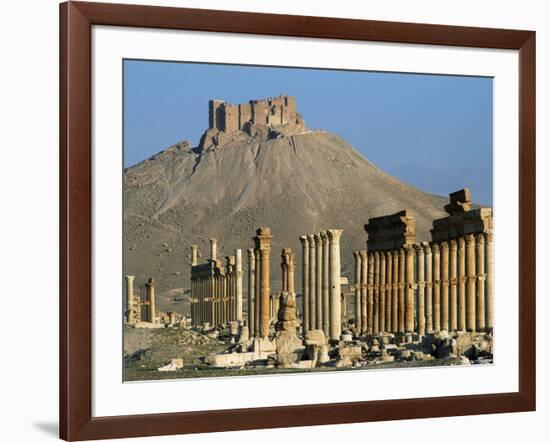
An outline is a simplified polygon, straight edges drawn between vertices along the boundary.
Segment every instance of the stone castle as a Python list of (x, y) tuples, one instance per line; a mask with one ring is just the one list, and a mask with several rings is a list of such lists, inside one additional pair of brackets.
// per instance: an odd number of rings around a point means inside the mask
[(284, 95), (256, 100), (251, 100), (247, 103), (241, 104), (231, 104), (219, 99), (209, 100), (209, 126), (203, 135), (199, 146), (201, 150), (219, 146), (234, 142), (241, 142), (248, 137), (252, 137), (261, 141), (293, 135), (305, 132), (306, 128), (304, 120), (296, 109), (296, 101), (295, 97)]
[(259, 100), (251, 100), (246, 104), (230, 104), (220, 100), (209, 100), (209, 128), (225, 132), (234, 132), (240, 130), (245, 130), (246, 124), (262, 124), (276, 126), (284, 125), (296, 121), (296, 101), (294, 97), (285, 95)]

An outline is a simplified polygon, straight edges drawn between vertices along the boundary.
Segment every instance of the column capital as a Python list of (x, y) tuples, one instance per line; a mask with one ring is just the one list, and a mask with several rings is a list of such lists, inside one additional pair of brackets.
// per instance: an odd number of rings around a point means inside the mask
[(315, 233), (314, 235), (313, 233), (314, 240), (316, 245), (318, 246), (322, 244), (322, 238), (320, 234), (321, 233)]
[(322, 242), (326, 242), (328, 240), (328, 236), (326, 231), (323, 231), (319, 232), (319, 234), (321, 238), (324, 241)]
[(475, 241), (475, 238), (473, 234), (469, 234), (465, 236), (466, 245), (469, 246), (473, 246)]
[(133, 275), (126, 275), (125, 277), (128, 282), (133, 282), (135, 278), (135, 276)]
[(254, 260), (254, 249), (252, 248), (248, 248), (250, 249), (247, 249), (248, 256), (250, 260)]
[(361, 259), (366, 260), (367, 258), (367, 251), (363, 250), (362, 250), (358, 252), (361, 258)]
[(303, 235), (299, 237), (299, 239), (301, 242), (303, 247), (307, 247), (308, 243), (308, 237), (305, 235)]
[(356, 260), (360, 257), (360, 252), (358, 251), (353, 251), (353, 255)]
[(416, 243), (418, 244), (414, 244), (414, 248), (416, 251), (418, 255), (424, 255), (424, 246), (423, 248), (422, 244)]
[(367, 252), (369, 265), (372, 267), (372, 264), (374, 260), (374, 257), (373, 252)]
[(431, 246), (433, 255), (434, 254), (438, 254), (440, 253), (440, 249), (439, 244), (436, 243), (432, 243)]
[(476, 239), (476, 245), (479, 249), (480, 248), (484, 247), (485, 241), (485, 236), (483, 233), (479, 233), (475, 235)]
[(329, 239), (330, 242), (333, 243), (338, 243), (340, 239), (343, 232), (343, 230), (341, 229), (328, 229), (327, 232)]
[(427, 255), (431, 255), (432, 251), (431, 247), (429, 242), (422, 242), (421, 245), (424, 250), (424, 253)]
[(486, 231), (488, 232), (484, 232), (486, 242), (489, 243), (489, 242), (493, 242), (493, 235), (494, 235), (492, 231)]
[(451, 251), (456, 251), (457, 249), (457, 241), (453, 239), (449, 241), (449, 246)]
[(447, 252), (449, 248), (449, 246), (447, 242), (446, 241), (442, 241), (440, 244), (440, 248), (441, 252)]
[(315, 246), (315, 235), (313, 234), (307, 234), (308, 242), (310, 248), (314, 248)]

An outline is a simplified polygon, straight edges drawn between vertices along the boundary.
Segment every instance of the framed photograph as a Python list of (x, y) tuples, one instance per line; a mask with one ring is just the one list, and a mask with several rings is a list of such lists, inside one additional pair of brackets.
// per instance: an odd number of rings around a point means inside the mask
[(60, 380), (60, 437), (66, 441), (239, 430), (535, 410), (535, 32), (526, 31), (114, 4), (69, 2), (60, 5), (60, 203), (61, 207)]

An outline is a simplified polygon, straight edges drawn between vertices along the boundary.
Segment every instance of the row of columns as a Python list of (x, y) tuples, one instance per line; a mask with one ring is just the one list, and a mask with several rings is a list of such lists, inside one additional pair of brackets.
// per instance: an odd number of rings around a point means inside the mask
[(235, 250), (235, 256), (225, 256), (225, 267), (217, 259), (217, 240), (213, 237), (210, 241), (210, 258), (206, 264), (198, 265), (198, 250), (196, 245), (191, 245), (191, 308), (192, 324), (202, 326), (205, 322), (215, 327), (230, 321), (242, 321), (242, 253), (240, 249)]
[(417, 244), (390, 251), (355, 252), (355, 320), (357, 332), (361, 334), (400, 333), (418, 333), (423, 336), (426, 332), (451, 331), (492, 331), (494, 321), (493, 266), (493, 232), (464, 235), (455, 240)]
[(343, 231), (338, 229), (333, 229), (313, 234), (305, 235), (299, 238), (302, 244), (302, 326), (304, 335), (310, 330), (323, 330), (325, 334), (334, 340), (339, 340), (341, 332), (341, 282), (340, 239)]
[(154, 322), (158, 322), (158, 317), (156, 307), (155, 287), (156, 283), (154, 278), (149, 278), (145, 286), (145, 300), (142, 300), (141, 294), (136, 296), (134, 289), (134, 281), (135, 277), (132, 275), (126, 275), (126, 306), (125, 319), (128, 324), (134, 324), (142, 321), (154, 323)]

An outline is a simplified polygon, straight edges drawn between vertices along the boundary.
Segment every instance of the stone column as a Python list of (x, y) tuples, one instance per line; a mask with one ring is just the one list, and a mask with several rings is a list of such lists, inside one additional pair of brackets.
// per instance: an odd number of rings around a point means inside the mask
[(337, 229), (332, 229), (327, 231), (329, 239), (330, 253), (330, 314), (329, 335), (332, 340), (339, 340), (341, 333), (341, 280), (340, 240), (343, 230)]
[(443, 241), (440, 245), (441, 271), (441, 291), (440, 295), (441, 309), (441, 321), (440, 326), (442, 330), (449, 331), (449, 246), (447, 242)]
[(196, 266), (198, 263), (198, 246), (194, 244), (192, 245), (191, 246), (191, 266)]
[(380, 280), (379, 289), (379, 333), (385, 333), (385, 306), (386, 284), (386, 261), (385, 252), (381, 251), (379, 254), (380, 266), (380, 273), (379, 282)]
[(476, 332), (475, 321), (475, 248), (475, 239), (473, 235), (470, 234), (465, 237), (466, 243), (466, 316), (466, 326), (468, 331)]
[(316, 254), (315, 239), (313, 234), (308, 234), (309, 254), (309, 330), (316, 330), (316, 319), (317, 315), (316, 310), (317, 309), (316, 302), (316, 298), (317, 294), (316, 289)]
[(308, 240), (307, 236), (301, 236), (300, 239), (302, 246), (302, 329), (304, 337), (309, 329), (309, 247)]
[(432, 310), (433, 314), (433, 327), (435, 332), (439, 332), (441, 330), (441, 326), (440, 295), (440, 252), (439, 245), (436, 243), (432, 244), (433, 268), (433, 306)]
[(458, 301), (457, 299), (458, 306), (457, 310), (458, 322), (457, 327), (459, 331), (466, 331), (466, 268), (466, 264), (465, 241), (464, 237), (460, 237), (457, 242), (458, 244), (458, 276), (457, 280), (458, 284)]
[(397, 333), (399, 328), (398, 315), (399, 296), (398, 292), (399, 284), (399, 254), (398, 250), (392, 250), (392, 262), (393, 266), (392, 271), (392, 330), (391, 328), (392, 333)]
[(255, 262), (254, 249), (247, 249), (248, 257), (248, 319), (248, 327), (250, 336), (253, 336), (255, 319), (254, 316), (254, 310), (255, 270)]
[(418, 286), (417, 299), (417, 312), (418, 334), (421, 336), (425, 335), (425, 328), (426, 324), (425, 317), (425, 263), (424, 250), (422, 244), (418, 244), (415, 246), (417, 257), (417, 282)]
[(414, 262), (415, 255), (414, 250), (412, 246), (407, 246), (406, 251), (406, 298), (405, 305), (406, 303), (405, 312), (405, 333), (414, 333)]
[(479, 332), (485, 330), (485, 277), (486, 279), (485, 270), (485, 242), (484, 233), (476, 234), (476, 271), (477, 275), (476, 288), (476, 328)]
[(353, 251), (354, 259), (354, 264), (355, 273), (354, 271), (355, 283), (355, 293), (355, 327), (357, 334), (361, 334), (362, 327), (361, 306), (361, 260), (360, 255), (358, 251)]
[(270, 320), (269, 315), (270, 285), (270, 253), (272, 236), (271, 233), (271, 229), (267, 227), (257, 229), (257, 235), (255, 239), (257, 248), (259, 249), (260, 255), (260, 321), (259, 325), (260, 337), (267, 337), (269, 333)]
[(321, 330), (323, 329), (323, 289), (322, 291), (323, 277), (322, 273), (323, 267), (323, 252), (322, 241), (321, 237), (319, 233), (314, 234), (316, 253), (316, 329)]
[(215, 261), (217, 258), (217, 239), (215, 238), (210, 238), (210, 256), (211, 260)]
[[(326, 231), (320, 233), (322, 241), (322, 246), (323, 250), (322, 255), (323, 260), (322, 275), (322, 280), (323, 306), (322, 310), (323, 314), (323, 331), (327, 337), (329, 333), (330, 315), (330, 285), (329, 248), (329, 242), (328, 237)], [(345, 302), (345, 296), (344, 298), (344, 304)]]
[(294, 254), (291, 249), (288, 249), (288, 292), (292, 294), (295, 294), (295, 259)]
[(391, 334), (392, 330), (392, 254), (390, 251), (386, 251), (386, 284), (385, 289), (386, 289), (385, 312), (385, 331)]
[(449, 241), (450, 257), (450, 291), (449, 302), (450, 306), (449, 317), (450, 324), (449, 325), (450, 331), (454, 332), (457, 331), (458, 320), (457, 311), (457, 242), (454, 240)]
[(433, 289), (432, 254), (432, 250), (428, 242), (423, 242), (422, 245), (424, 251), (425, 261), (425, 282), (426, 286), (425, 293), (425, 305), (426, 327), (426, 331), (429, 333), (433, 332), (433, 294), (432, 289)]
[(360, 332), (362, 336), (367, 333), (368, 325), (368, 300), (368, 256), (366, 251), (360, 251), (361, 273), (360, 277), (361, 285), (360, 289), (361, 291), (361, 328)]
[(373, 288), (374, 280), (374, 256), (373, 252), (368, 252), (368, 266), (367, 289), (367, 304), (368, 308), (367, 317), (367, 334), (374, 334), (374, 292)]
[(242, 250), (238, 248), (235, 252), (235, 292), (235, 301), (236, 315), (235, 320), (241, 322), (242, 322), (243, 316), (242, 295), (243, 297), (242, 289), (243, 283), (242, 279), (243, 275), (242, 266)]
[(254, 252), (255, 254), (255, 263), (256, 267), (255, 274), (255, 290), (254, 313), (255, 317), (254, 322), (254, 336), (259, 338), (260, 334), (260, 326), (261, 294), (261, 259), (260, 252), (257, 248)]
[(374, 251), (374, 307), (373, 312), (374, 316), (373, 320), (374, 334), (380, 334), (380, 290), (380, 255), (378, 251)]
[(399, 294), (398, 311), (398, 333), (405, 333), (405, 251), (402, 247), (399, 251), (399, 286), (398, 290)]
[(149, 278), (149, 279), (146, 285), (147, 292), (147, 296), (148, 308), (147, 310), (148, 314), (147, 321), (153, 323), (155, 322), (157, 314), (156, 311), (155, 287), (156, 283), (154, 278)]
[(134, 275), (126, 275), (125, 280), (126, 278), (126, 301), (127, 323), (132, 324), (136, 322), (135, 320), (134, 295), (134, 288), (133, 284), (134, 280)]
[(282, 292), (288, 292), (288, 277), (287, 258), (286, 249), (283, 249), (281, 255), (281, 279), (282, 289), (281, 287)]
[(486, 296), (485, 303), (486, 323), (485, 325), (488, 332), (492, 332), (494, 325), (494, 301), (493, 297), (494, 285), (494, 269), (493, 246), (493, 232), (487, 232), (485, 235), (485, 250), (486, 272), (485, 295)]

